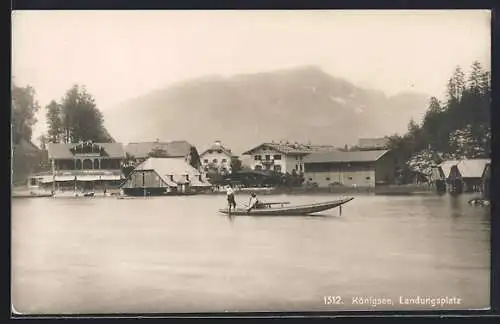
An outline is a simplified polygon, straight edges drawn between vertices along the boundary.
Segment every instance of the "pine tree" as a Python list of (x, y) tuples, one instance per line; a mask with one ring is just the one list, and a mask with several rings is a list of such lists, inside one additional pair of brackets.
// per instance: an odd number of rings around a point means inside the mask
[(46, 114), (47, 123), (48, 129), (48, 140), (53, 143), (59, 143), (63, 136), (63, 127), (61, 117), (61, 107), (56, 101), (52, 100), (46, 108), (47, 109)]

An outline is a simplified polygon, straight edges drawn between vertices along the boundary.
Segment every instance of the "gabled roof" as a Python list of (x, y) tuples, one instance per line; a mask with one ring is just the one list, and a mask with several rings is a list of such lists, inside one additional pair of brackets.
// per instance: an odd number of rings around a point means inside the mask
[[(166, 183), (170, 185), (177, 185), (177, 183), (186, 183), (184, 176), (189, 175), (189, 181), (192, 186), (209, 186), (211, 185), (197, 179), (202, 174), (183, 159), (185, 158), (171, 157), (163, 157), (161, 158), (149, 157), (135, 168), (134, 171), (145, 170), (151, 170), (156, 172), (162, 179)], [(173, 176), (174, 182), (170, 179), (171, 174)]]
[(446, 161), (443, 161), (443, 162), (439, 164), (439, 168), (441, 169), (443, 173), (445, 178), (448, 178), (450, 174), (451, 170), (452, 167), (458, 164), (459, 160), (450, 160)]
[(461, 160), (457, 165), (459, 171), (462, 178), (481, 178), (486, 166), (491, 161), (488, 159), (468, 159), (466, 160)]
[(260, 149), (265, 148), (271, 149), (284, 154), (295, 155), (303, 155), (315, 152), (338, 150), (336, 147), (329, 145), (316, 145), (296, 143), (274, 143), (263, 143), (243, 153), (243, 155), (249, 155), (256, 151)]
[(167, 156), (174, 157), (184, 157), (190, 154), (191, 149), (193, 146), (186, 141), (178, 141), (164, 142), (155, 141), (151, 142), (131, 142), (125, 146), (125, 151), (136, 158), (147, 158), (151, 152), (152, 152), (156, 149), (160, 149), (166, 152)]
[(458, 170), (462, 178), (481, 178), (486, 167), (490, 163), (490, 159), (464, 159), (462, 160), (451, 160), (442, 162), (439, 166), (442, 170), (447, 179), (450, 175), (451, 170), (455, 165)]
[(227, 148), (218, 142), (217, 142), (200, 154), (200, 158), (201, 157), (205, 154), (210, 151), (220, 151), (229, 157), (232, 157), (233, 155), (230, 149)]
[(41, 151), (34, 143), (23, 138), (21, 138), (17, 144), (13, 144), (13, 148), (14, 148), (21, 151), (25, 153), (37, 153)]
[(372, 150), (370, 151), (336, 151), (324, 152), (312, 153), (303, 158), (303, 163), (317, 163), (340, 162), (367, 162), (376, 161), (386, 154), (390, 150)]
[[(79, 145), (79, 143), (47, 143), (47, 149), (49, 158), (60, 159), (72, 159), (74, 156), (71, 149)], [(92, 143), (102, 147), (106, 153), (108, 157), (113, 158), (125, 158), (125, 152), (121, 143)]]

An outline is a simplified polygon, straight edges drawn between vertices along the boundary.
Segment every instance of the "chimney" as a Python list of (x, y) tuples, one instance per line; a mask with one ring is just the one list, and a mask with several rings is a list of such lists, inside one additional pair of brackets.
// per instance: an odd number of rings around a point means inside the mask
[(219, 140), (215, 140), (215, 145), (221, 146), (219, 145), (221, 145), (221, 141)]

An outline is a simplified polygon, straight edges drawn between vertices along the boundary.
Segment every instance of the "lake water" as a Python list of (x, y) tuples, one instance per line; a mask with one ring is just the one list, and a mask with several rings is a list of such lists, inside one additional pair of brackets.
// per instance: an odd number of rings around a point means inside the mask
[[(60, 198), (14, 199), (12, 209), (12, 298), (15, 310), (21, 313), (172, 313), (179, 312), (383, 310), (488, 308), (490, 299), (490, 214), (488, 208), (471, 206), (466, 202), (472, 196), (358, 196), (342, 208), (342, 215), (335, 209), (321, 213), (321, 217), (236, 217), (232, 220), (216, 211), (226, 205), (225, 196), (213, 195), (178, 197), (154, 197), (123, 200), (112, 198)], [(326, 195), (261, 196), (264, 200), (285, 201), (295, 204), (332, 200), (339, 197)], [(424, 297), (457, 299), (442, 306), (408, 304), (408, 298)], [(247, 196), (236, 196), (239, 203), (248, 202)], [(383, 300), (391, 304), (373, 306)]]

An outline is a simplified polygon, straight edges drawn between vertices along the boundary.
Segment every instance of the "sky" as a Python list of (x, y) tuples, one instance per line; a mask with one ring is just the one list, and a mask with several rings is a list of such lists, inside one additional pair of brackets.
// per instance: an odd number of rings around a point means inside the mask
[[(340, 11), (336, 10), (300, 11), (199, 11), (15, 11), (12, 15), (12, 73), (15, 84), (22, 86), (29, 84), (35, 88), (40, 105), (44, 107), (52, 100), (60, 100), (66, 91), (74, 84), (84, 85), (95, 98), (99, 108), (106, 118), (106, 111), (125, 101), (183, 80), (210, 75), (230, 76), (236, 74), (261, 72), (307, 65), (316, 65), (333, 76), (344, 78), (359, 86), (381, 90), (389, 95), (404, 91), (415, 91), (443, 98), (447, 81), (456, 66), (461, 66), (467, 71), (474, 60), (480, 61), (486, 68), (490, 68), (490, 12), (485, 10), (401, 11)], [(34, 139), (46, 130), (43, 108), (38, 115), (39, 121), (34, 130)]]

